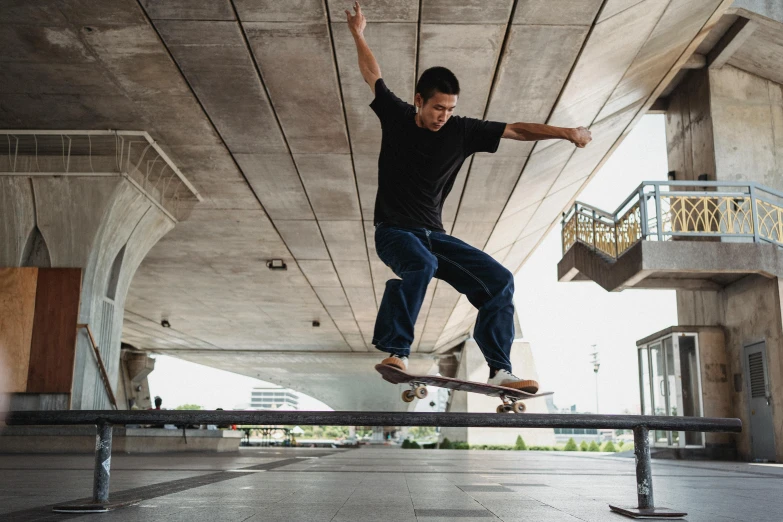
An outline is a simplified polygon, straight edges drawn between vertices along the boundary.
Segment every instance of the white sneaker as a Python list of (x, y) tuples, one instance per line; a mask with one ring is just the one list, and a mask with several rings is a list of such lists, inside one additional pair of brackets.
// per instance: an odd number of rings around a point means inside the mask
[(488, 379), (487, 383), (493, 385), (516, 389), (529, 393), (534, 394), (538, 392), (538, 381), (522, 379), (503, 369), (499, 369), (494, 377)]
[(383, 360), (380, 364), (388, 365), (396, 368), (404, 372), (407, 372), (408, 362), (408, 357), (402, 356), (391, 355)]

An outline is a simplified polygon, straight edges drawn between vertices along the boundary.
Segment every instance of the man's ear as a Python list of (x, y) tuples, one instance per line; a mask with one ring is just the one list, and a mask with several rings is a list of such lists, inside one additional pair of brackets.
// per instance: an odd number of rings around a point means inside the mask
[(423, 99), (420, 93), (416, 93), (414, 99), (414, 104), (417, 108), (421, 109), (423, 105)]

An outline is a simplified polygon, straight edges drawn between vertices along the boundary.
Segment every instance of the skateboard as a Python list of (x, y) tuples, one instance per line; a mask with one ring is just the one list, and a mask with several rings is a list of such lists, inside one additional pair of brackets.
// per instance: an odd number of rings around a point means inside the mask
[(467, 381), (446, 377), (430, 375), (411, 375), (393, 366), (378, 364), (374, 367), (386, 381), (395, 384), (409, 384), (411, 389), (403, 391), (402, 400), (407, 403), (412, 402), (415, 398), (422, 399), (426, 398), (428, 393), (425, 385), (482, 394), (501, 398), (502, 402), (496, 409), (496, 413), (522, 413), (527, 409), (523, 401), (527, 399), (552, 395), (554, 392), (547, 392), (532, 394), (521, 390), (472, 381)]

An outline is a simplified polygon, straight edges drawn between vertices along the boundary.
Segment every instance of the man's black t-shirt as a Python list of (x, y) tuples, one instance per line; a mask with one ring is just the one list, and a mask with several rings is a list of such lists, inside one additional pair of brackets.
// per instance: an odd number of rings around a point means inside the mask
[(496, 152), (506, 123), (487, 121), (453, 115), (437, 133), (418, 126), (415, 121), (415, 107), (401, 100), (390, 91), (382, 79), (378, 79), (375, 88), (375, 98), (370, 105), (379, 118), (382, 126), (382, 142), (379, 159), (378, 191), (376, 196), (374, 224), (382, 222), (407, 227), (421, 227), (444, 233), (441, 218), (443, 204), (465, 159), (475, 152)]

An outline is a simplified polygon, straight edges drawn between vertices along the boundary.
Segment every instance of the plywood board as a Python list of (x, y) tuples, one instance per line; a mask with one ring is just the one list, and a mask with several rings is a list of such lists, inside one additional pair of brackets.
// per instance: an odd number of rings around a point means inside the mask
[(0, 392), (18, 393), (26, 391), (35, 305), (38, 268), (0, 268), (0, 364), (7, 368), (6, 383), (0, 383)]

